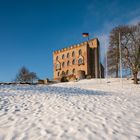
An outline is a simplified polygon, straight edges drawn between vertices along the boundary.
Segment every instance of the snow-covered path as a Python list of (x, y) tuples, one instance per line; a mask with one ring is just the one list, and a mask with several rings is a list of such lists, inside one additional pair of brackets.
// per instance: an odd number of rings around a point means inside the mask
[(140, 85), (136, 86), (127, 84), (123, 88), (116, 88), (120, 86), (118, 82), (112, 82), (105, 86), (105, 82), (100, 83), (94, 80), (83, 80), (83, 81), (59, 84), (55, 85), (47, 86), (0, 86), (0, 140), (96, 140), (101, 139), (110, 140), (114, 139), (123, 140), (140, 140)]

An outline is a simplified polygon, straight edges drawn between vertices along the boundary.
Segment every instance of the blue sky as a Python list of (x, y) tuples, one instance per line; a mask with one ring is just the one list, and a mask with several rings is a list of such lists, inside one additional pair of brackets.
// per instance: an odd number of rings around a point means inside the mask
[(104, 48), (108, 46), (108, 39), (109, 33), (113, 27), (117, 26), (121, 24), (134, 24), (140, 21), (140, 0), (135, 0), (131, 1), (131, 0), (90, 0), (0, 0), (0, 81), (10, 81), (14, 79), (16, 74), (21, 66), (25, 66), (31, 71), (36, 72), (38, 76), (42, 79), (47, 78), (53, 78), (53, 62), (52, 55), (53, 51), (81, 42), (86, 41), (86, 39), (82, 37), (81, 32), (90, 32), (90, 38), (98, 37), (101, 44), (101, 58), (103, 63), (104, 59)]

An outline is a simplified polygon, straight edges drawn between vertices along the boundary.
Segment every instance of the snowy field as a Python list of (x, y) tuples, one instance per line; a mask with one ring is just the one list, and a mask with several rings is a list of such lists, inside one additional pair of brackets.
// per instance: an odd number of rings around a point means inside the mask
[(96, 79), (90, 80), (82, 80), (78, 82), (73, 82), (56, 84), (48, 86), (41, 85), (35, 86), (4, 86), (0, 86), (0, 140), (140, 140), (140, 85), (133, 85), (131, 80), (124, 79), (122, 84), (118, 79), (109, 79), (110, 82), (107, 83), (105, 79), (104, 80)]

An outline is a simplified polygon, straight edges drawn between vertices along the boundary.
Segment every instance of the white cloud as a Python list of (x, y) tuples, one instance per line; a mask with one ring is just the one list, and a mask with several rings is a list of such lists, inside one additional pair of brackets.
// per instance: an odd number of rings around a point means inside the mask
[(128, 22), (128, 24), (132, 25), (136, 25), (139, 21), (140, 23), (140, 16), (139, 16), (137, 17), (136, 17)]

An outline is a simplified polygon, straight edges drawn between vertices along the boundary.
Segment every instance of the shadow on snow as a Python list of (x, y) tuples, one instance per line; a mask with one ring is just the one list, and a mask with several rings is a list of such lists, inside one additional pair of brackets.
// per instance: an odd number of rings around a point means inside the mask
[[(50, 86), (25, 86), (21, 85), (23, 86), (1, 86), (0, 89), (7, 89), (7, 93), (10, 93), (10, 89), (14, 95), (17, 90), (17, 94), (19, 94), (18, 92), (20, 91), (21, 94), (21, 91), (25, 92), (23, 93), (34, 94), (58, 94), (70, 96), (73, 95), (82, 95), (80, 94), (87, 95), (110, 95), (109, 93), (101, 91), (97, 91), (93, 90), (84, 89), (73, 87), (66, 87)], [(0, 94), (1, 96), (1, 92), (0, 90)], [(5, 92), (6, 94), (6, 91)]]

